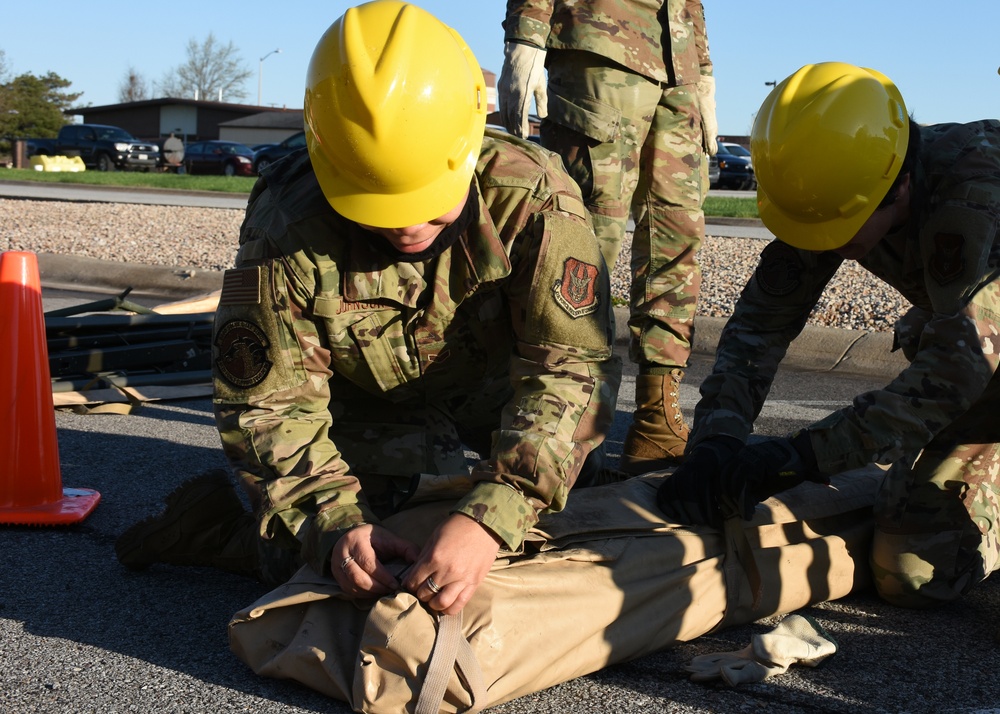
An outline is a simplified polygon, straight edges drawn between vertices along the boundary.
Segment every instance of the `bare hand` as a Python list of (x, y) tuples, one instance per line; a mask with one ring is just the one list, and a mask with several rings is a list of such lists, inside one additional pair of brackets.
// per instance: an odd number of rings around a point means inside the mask
[(330, 568), (334, 577), (344, 592), (358, 598), (377, 597), (399, 590), (400, 584), (382, 562), (400, 558), (411, 563), (419, 556), (419, 549), (415, 544), (400, 537), (380, 526), (367, 524), (350, 529), (338, 540), (331, 553)]
[(457, 614), (465, 606), (488, 573), (499, 551), (500, 541), (494, 534), (481, 524), (462, 514), (452, 514), (436, 529), (427, 542), (417, 560), (405, 576), (403, 586), (432, 609), (447, 614)]

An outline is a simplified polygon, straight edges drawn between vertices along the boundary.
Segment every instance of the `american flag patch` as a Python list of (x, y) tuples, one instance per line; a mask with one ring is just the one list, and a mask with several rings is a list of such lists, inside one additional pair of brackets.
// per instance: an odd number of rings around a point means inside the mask
[(254, 266), (246, 268), (226, 270), (224, 276), (220, 300), (220, 305), (260, 304), (260, 266)]

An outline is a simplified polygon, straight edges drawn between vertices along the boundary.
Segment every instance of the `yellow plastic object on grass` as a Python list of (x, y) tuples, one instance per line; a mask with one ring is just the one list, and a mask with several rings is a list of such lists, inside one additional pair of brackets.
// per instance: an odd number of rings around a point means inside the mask
[(83, 160), (78, 156), (73, 157), (61, 156), (47, 156), (37, 155), (31, 157), (30, 163), (35, 171), (66, 172), (81, 172), (86, 170)]

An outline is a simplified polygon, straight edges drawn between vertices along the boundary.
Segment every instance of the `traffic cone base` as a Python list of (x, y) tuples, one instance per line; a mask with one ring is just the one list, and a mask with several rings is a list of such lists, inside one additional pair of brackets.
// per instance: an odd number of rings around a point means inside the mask
[(13, 510), (0, 510), (0, 525), (67, 525), (77, 523), (83, 520), (94, 510), (101, 498), (100, 493), (91, 489), (63, 488), (63, 497), (55, 502), (29, 506)]
[(62, 485), (49, 364), (37, 256), (32, 252), (7, 251), (0, 254), (0, 424), (0, 450), (5, 462), (0, 468), (0, 524), (60, 525), (82, 521), (93, 509), (101, 497), (97, 492), (87, 489), (64, 489)]

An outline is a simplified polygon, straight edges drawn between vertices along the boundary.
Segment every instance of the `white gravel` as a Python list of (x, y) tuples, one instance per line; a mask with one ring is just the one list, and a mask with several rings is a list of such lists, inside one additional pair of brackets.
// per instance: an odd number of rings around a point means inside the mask
[[(82, 203), (0, 199), (0, 249), (76, 255), (111, 261), (222, 271), (233, 264), (243, 210), (126, 204)], [(866, 272), (853, 262), (846, 262), (831, 282), (810, 319), (810, 324), (886, 332), (909, 305), (897, 292)], [(708, 236), (699, 255), (704, 276), (698, 314), (720, 317), (730, 315), (736, 298), (752, 272), (764, 243), (757, 239)], [(630, 250), (626, 245), (613, 272), (612, 285), (614, 297), (627, 302)]]

